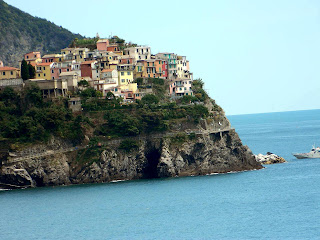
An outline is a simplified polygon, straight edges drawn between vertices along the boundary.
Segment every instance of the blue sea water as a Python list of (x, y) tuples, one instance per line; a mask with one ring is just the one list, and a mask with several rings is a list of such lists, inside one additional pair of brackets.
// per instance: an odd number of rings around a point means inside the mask
[(51, 187), (32, 189), (5, 191), (0, 191), (0, 239), (320, 239), (320, 159), (311, 159), (299, 160), (292, 157), (291, 152), (307, 152), (313, 143), (320, 145), (320, 110), (245, 115), (230, 116), (229, 119), (239, 134), (244, 144), (248, 145), (255, 154), (270, 151), (286, 158), (288, 163), (267, 166), (264, 170), (205, 176), (134, 181), (89, 185), (82, 185), (63, 187)]

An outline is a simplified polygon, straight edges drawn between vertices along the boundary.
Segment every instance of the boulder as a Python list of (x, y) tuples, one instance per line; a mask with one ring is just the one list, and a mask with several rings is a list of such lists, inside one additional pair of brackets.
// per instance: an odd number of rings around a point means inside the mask
[(283, 158), (277, 155), (270, 152), (266, 152), (268, 153), (265, 155), (261, 154), (261, 153), (257, 155), (255, 155), (257, 161), (261, 163), (262, 164), (270, 164), (283, 163), (287, 161)]

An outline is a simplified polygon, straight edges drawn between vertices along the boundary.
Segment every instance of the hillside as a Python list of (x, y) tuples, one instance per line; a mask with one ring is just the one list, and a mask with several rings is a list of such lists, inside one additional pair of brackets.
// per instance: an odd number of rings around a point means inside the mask
[(44, 19), (32, 16), (14, 7), (9, 5), (2, 0), (0, 0), (0, 60), (3, 61), (5, 65), (18, 67), (18, 61), (22, 59), (23, 54), (32, 51), (39, 51), (43, 54), (58, 52), (63, 48), (68, 46), (74, 38), (82, 38), (80, 34), (75, 34)]

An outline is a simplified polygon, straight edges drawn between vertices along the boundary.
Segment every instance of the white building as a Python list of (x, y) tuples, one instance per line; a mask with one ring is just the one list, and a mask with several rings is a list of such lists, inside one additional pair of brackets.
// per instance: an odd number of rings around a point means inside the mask
[(137, 47), (132, 47), (124, 49), (123, 54), (125, 56), (129, 56), (133, 58), (137, 61), (142, 60), (146, 60), (151, 59), (151, 51), (150, 47), (146, 46), (141, 46)]

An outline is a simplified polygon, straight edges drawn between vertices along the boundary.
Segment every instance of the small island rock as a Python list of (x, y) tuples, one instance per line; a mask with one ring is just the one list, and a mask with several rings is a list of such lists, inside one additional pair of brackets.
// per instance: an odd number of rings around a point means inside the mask
[(261, 153), (257, 155), (255, 155), (257, 161), (261, 163), (262, 164), (270, 164), (283, 163), (287, 161), (283, 158), (275, 154), (269, 152), (268, 151), (266, 155), (261, 154)]

